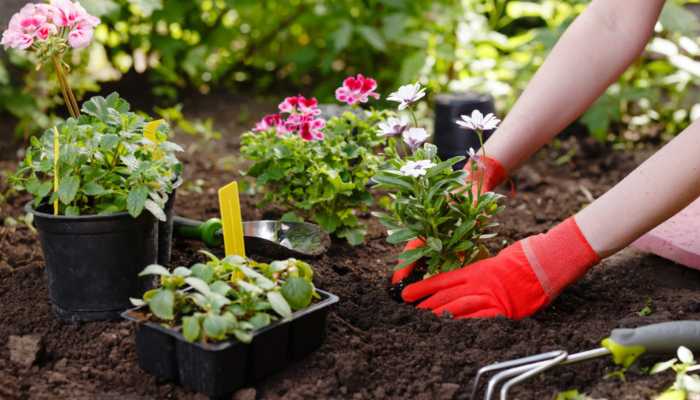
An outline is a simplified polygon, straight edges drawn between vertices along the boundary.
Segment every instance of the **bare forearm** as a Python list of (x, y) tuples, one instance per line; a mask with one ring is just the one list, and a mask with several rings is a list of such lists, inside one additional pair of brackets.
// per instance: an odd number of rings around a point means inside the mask
[(500, 161), (507, 174), (514, 171), (542, 146), (574, 120), (600, 96), (639, 55), (653, 33), (653, 28), (663, 5), (664, 0), (594, 0), (572, 24), (561, 38), (498, 129), (485, 145), (487, 154)]
[(684, 208), (700, 195), (700, 123), (699, 119), (614, 187), (575, 216), (577, 224), (593, 249), (601, 259), (618, 251)]

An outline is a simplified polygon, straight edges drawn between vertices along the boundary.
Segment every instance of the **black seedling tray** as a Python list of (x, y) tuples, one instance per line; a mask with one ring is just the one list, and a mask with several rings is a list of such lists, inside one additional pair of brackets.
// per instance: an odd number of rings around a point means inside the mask
[(307, 356), (321, 346), (325, 338), (325, 325), (330, 306), (339, 300), (337, 296), (321, 290), (317, 290), (321, 300), (305, 309), (292, 313), (292, 321), (281, 319), (263, 328), (253, 331), (253, 340), (249, 345), (234, 339), (215, 344), (191, 343), (186, 340), (180, 331), (164, 327), (151, 321), (142, 322), (139, 318), (127, 312), (122, 313), (123, 318), (132, 321), (136, 340), (136, 349), (140, 367), (145, 370), (169, 379), (178, 380), (182, 384), (197, 390), (209, 396), (217, 396), (236, 390), (248, 382), (254, 381), (270, 374), (284, 367), (288, 359), (296, 361)]

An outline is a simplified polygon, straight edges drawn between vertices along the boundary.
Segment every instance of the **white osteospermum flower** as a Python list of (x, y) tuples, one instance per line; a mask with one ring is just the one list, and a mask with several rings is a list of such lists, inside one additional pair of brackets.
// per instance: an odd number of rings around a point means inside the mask
[(464, 121), (456, 121), (461, 128), (466, 129), (471, 129), (477, 131), (482, 131), (495, 129), (501, 120), (495, 117), (493, 113), (489, 113), (484, 117), (482, 113), (478, 110), (473, 110), (471, 117), (464, 115), (461, 116)]
[(399, 135), (403, 133), (407, 126), (409, 122), (408, 118), (404, 116), (399, 118), (389, 117), (386, 123), (381, 123), (378, 125), (379, 129), (378, 136), (386, 136), (391, 137)]
[(412, 176), (415, 178), (426, 174), (428, 169), (437, 165), (427, 160), (421, 160), (417, 161), (409, 161), (399, 169), (405, 176)]
[(412, 150), (416, 150), (418, 148), (428, 139), (430, 135), (425, 129), (421, 128), (412, 128), (403, 132), (402, 139)]
[(398, 108), (399, 110), (403, 110), (411, 104), (425, 96), (425, 88), (421, 88), (419, 82), (417, 82), (413, 85), (409, 84), (400, 87), (397, 92), (391, 93), (387, 99), (387, 100), (399, 102), (400, 104)]

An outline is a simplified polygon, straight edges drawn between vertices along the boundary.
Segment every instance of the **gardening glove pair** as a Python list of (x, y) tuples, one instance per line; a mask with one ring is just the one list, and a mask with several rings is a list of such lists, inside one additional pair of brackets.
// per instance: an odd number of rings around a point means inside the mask
[(410, 303), (430, 296), (416, 307), (430, 309), (440, 317), (444, 311), (449, 311), (456, 318), (494, 317), (500, 314), (516, 320), (531, 315), (550, 304), (565, 288), (579, 279), (593, 266), (600, 262), (599, 258), (590, 246), (576, 224), (573, 216), (546, 233), (526, 238), (501, 251), (496, 257), (480, 261), (464, 268), (440, 274), (408, 286), (402, 292), (403, 299)]
[[(503, 168), (499, 162), (493, 158), (486, 156), (479, 159), (485, 158), (485, 170), (482, 168), (478, 168), (476, 173), (472, 180), (476, 182), (481, 179), (483, 173), (483, 183), (482, 192), (490, 192), (506, 180), (506, 176)], [(394, 272), (392, 283), (393, 285), (410, 275), (416, 266), (419, 266), (426, 261), (421, 259), (405, 267)], [(408, 242), (403, 251), (415, 249), (426, 244), (419, 239), (415, 239)], [(472, 166), (473, 160), (470, 158), (463, 169), (469, 171), (471, 175), (474, 173)], [(475, 197), (478, 189), (476, 183), (471, 188)]]

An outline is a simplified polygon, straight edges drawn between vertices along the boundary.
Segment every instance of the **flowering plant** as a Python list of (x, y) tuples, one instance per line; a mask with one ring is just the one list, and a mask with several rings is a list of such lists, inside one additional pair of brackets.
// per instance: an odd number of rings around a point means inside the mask
[[(373, 201), (366, 187), (367, 180), (376, 173), (385, 159), (383, 155), (376, 154), (373, 149), (385, 144), (384, 129), (390, 129), (384, 122), (394, 120), (391, 112), (364, 111), (365, 119), (359, 118), (355, 112), (357, 105), (367, 102), (369, 97), (378, 98), (375, 81), (359, 75), (347, 79), (336, 92), (336, 98), (352, 106), (353, 111), (325, 121), (318, 117), (321, 113), (316, 98), (307, 99), (301, 95), (286, 98), (279, 106), (280, 113), (267, 116), (250, 131), (242, 136), (242, 154), (256, 162), (243, 174), (257, 178), (257, 185), (267, 185), (270, 189), (259, 207), (273, 201), (294, 211), (283, 215), (283, 220), (297, 220), (295, 212), (317, 223), (327, 231), (355, 245), (361, 243), (366, 233), (366, 226), (360, 223), (354, 213), (356, 209), (364, 212)], [(285, 120), (281, 115), (289, 113)]]
[[(484, 229), (498, 225), (487, 221), (505, 207), (497, 205), (497, 200), (502, 196), (492, 192), (482, 193), (483, 175), (477, 170), (484, 168), (479, 156), (470, 150), (469, 155), (472, 159), (472, 172), (464, 170), (453, 171), (452, 166), (463, 160), (464, 156), (455, 157), (443, 162), (437, 156), (437, 147), (426, 142), (429, 136), (425, 129), (416, 127), (406, 129), (407, 119), (395, 120), (393, 127), (389, 127), (391, 138), (385, 152), (390, 158), (391, 169), (383, 170), (372, 178), (382, 187), (390, 189), (393, 200), (390, 207), (391, 215), (379, 212), (373, 212), (389, 230), (388, 243), (399, 243), (419, 238), (424, 244), (414, 249), (405, 251), (397, 257), (402, 262), (395, 269), (403, 268), (422, 258), (427, 258), (428, 276), (461, 268), (489, 256), (486, 248), (478, 243), (479, 239), (491, 237), (496, 234), (484, 234)], [(402, 86), (397, 92), (390, 95), (388, 99), (399, 102), (400, 111), (407, 108), (417, 126), (412, 104), (424, 96), (424, 90), (417, 84)], [(462, 116), (463, 120), (457, 123), (475, 131), (483, 145), (482, 134), (484, 130), (495, 128), (499, 121), (491, 114), (484, 117), (476, 110), (472, 117)], [(404, 159), (399, 153), (395, 138), (401, 135)], [(410, 156), (406, 146), (411, 150)]]
[(41, 69), (44, 62), (50, 59), (56, 72), (63, 96), (72, 118), (80, 117), (80, 111), (65, 74), (71, 69), (63, 60), (63, 56), (69, 46), (76, 48), (85, 47), (92, 41), (94, 28), (100, 23), (100, 19), (89, 14), (79, 3), (68, 0), (52, 0), (48, 3), (28, 4), (11, 18), (8, 29), (3, 34), (0, 44), (4, 46), (6, 51), (9, 47), (34, 51), (40, 60), (37, 69)]

